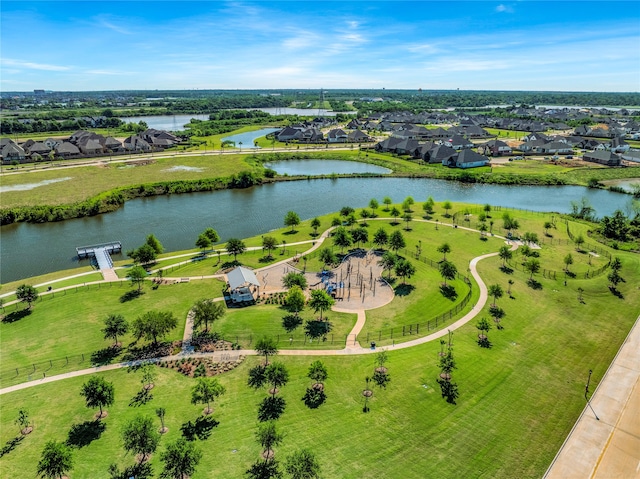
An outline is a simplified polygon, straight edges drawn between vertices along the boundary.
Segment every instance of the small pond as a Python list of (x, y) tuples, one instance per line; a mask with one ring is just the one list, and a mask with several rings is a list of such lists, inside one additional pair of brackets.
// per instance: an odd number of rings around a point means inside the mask
[(222, 138), (222, 141), (230, 141), (235, 142), (236, 148), (249, 149), (255, 149), (260, 147), (255, 146), (254, 143), (255, 140), (266, 135), (281, 130), (278, 128), (263, 128), (258, 130), (247, 132), (242, 133)]
[(272, 169), (281, 175), (297, 176), (298, 175), (308, 175), (312, 176), (338, 174), (358, 174), (362, 173), (385, 174), (390, 174), (392, 170), (379, 166), (355, 161), (335, 160), (306, 159), (302, 160), (295, 160), (277, 161), (263, 164), (266, 167)]

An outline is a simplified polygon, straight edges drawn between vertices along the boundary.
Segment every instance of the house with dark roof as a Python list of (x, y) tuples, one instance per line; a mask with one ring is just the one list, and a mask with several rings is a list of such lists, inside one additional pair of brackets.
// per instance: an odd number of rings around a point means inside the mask
[(328, 132), (327, 137), (327, 141), (330, 143), (343, 143), (347, 141), (348, 135), (344, 130), (340, 129), (333, 129)]
[(621, 157), (618, 155), (610, 151), (598, 150), (600, 151), (585, 152), (583, 156), (583, 160), (600, 164), (613, 167), (621, 165)]
[(564, 142), (554, 141), (555, 142), (550, 142), (537, 148), (537, 151), (544, 154), (569, 154), (573, 153), (572, 147)]
[(459, 150), (473, 148), (474, 146), (473, 142), (461, 136), (457, 135), (454, 135), (441, 142), (442, 144), (450, 147), (455, 150)]
[(70, 142), (65, 141), (55, 146), (55, 153), (57, 157), (60, 157), (65, 159), (72, 158), (80, 156), (80, 150), (77, 146)]
[(367, 142), (371, 142), (372, 138), (360, 130), (356, 129), (348, 133), (347, 137), (347, 141), (350, 142), (356, 143)]
[(132, 135), (124, 140), (124, 145), (123, 143), (124, 148), (128, 151), (149, 151), (152, 149), (148, 142), (143, 139), (137, 135)]
[(490, 163), (489, 158), (474, 151), (469, 149), (464, 149), (458, 153), (457, 157), (446, 160), (443, 160), (442, 165), (450, 167), (455, 167), (464, 169), (468, 168), (485, 166)]
[(21, 163), (25, 161), (27, 156), (23, 148), (11, 140), (2, 147), (1, 151), (2, 161), (6, 164), (10, 164), (16, 161)]
[(278, 142), (285, 142), (300, 139), (302, 128), (296, 128), (289, 126), (287, 126), (280, 131), (275, 133), (275, 136)]
[(378, 142), (375, 146), (375, 150), (381, 152), (390, 152), (395, 151), (395, 147), (403, 140), (399, 138), (393, 137), (389, 137), (382, 141)]
[(28, 146), (27, 150), (33, 159), (33, 155), (40, 155), (42, 158), (48, 155), (52, 149), (42, 142), (35, 142), (29, 146)]
[(436, 145), (428, 151), (423, 160), (431, 164), (445, 164), (450, 160), (455, 160), (458, 155), (457, 151), (449, 147), (442, 145)]
[(478, 147), (478, 152), (485, 155), (500, 156), (507, 154), (511, 154), (512, 150), (511, 147), (504, 142), (500, 140), (495, 139), (483, 144)]

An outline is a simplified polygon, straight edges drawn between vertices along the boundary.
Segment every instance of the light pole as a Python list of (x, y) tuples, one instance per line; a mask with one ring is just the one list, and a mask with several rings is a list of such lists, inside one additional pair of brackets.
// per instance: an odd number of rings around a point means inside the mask
[(599, 418), (590, 403), (588, 396), (590, 380), (592, 374), (592, 370), (590, 368), (589, 373), (589, 374), (585, 388), (585, 392), (584, 396), (587, 403), (587, 404), (593, 413), (597, 421), (598, 420), (599, 422)]

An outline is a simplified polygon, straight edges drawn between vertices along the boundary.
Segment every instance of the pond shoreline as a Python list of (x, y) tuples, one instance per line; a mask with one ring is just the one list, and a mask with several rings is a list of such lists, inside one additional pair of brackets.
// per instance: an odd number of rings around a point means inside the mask
[[(387, 173), (337, 173), (313, 175), (285, 175), (269, 176), (269, 170), (262, 165), (269, 162), (308, 159), (313, 159), (313, 155), (275, 155), (258, 155), (254, 153), (252, 158), (262, 171), (256, 172), (244, 171), (232, 176), (144, 183), (107, 190), (82, 201), (67, 204), (53, 205), (19, 206), (0, 209), (0, 226), (23, 222), (32, 223), (48, 223), (99, 215), (116, 211), (128, 201), (139, 198), (186, 193), (207, 192), (228, 189), (245, 188), (278, 182), (298, 181), (316, 179), (362, 178), (421, 178), (451, 181), (470, 184), (542, 186), (586, 186), (551, 174), (521, 174), (493, 172), (474, 172), (456, 169), (406, 172), (394, 171)], [(354, 161), (376, 165), (391, 169), (394, 166), (380, 159), (345, 157), (342, 161)], [(632, 192), (613, 189), (615, 192), (632, 195)], [(605, 186), (595, 188), (609, 190)]]

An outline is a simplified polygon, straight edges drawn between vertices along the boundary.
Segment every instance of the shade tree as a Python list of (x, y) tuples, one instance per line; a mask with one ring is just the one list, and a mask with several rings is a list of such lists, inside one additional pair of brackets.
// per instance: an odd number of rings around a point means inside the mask
[(437, 251), (443, 254), (443, 261), (446, 261), (446, 255), (451, 252), (451, 248), (449, 244), (449, 243), (444, 242), (446, 243), (444, 243), (437, 247)]
[(202, 451), (196, 446), (194, 442), (188, 441), (182, 437), (173, 442), (168, 444), (166, 450), (160, 454), (160, 458), (164, 463), (163, 470), (160, 477), (164, 479), (185, 479), (192, 476), (195, 472), (196, 468), (202, 457)]
[(401, 249), (406, 247), (406, 242), (404, 237), (400, 231), (397, 230), (392, 232), (389, 238), (389, 246), (392, 251), (396, 252)]
[(193, 320), (193, 324), (196, 329), (204, 325), (204, 332), (209, 332), (209, 325), (222, 318), (226, 312), (226, 307), (223, 301), (214, 301), (210, 299), (200, 299), (192, 306)]
[(124, 449), (128, 452), (139, 456), (139, 463), (145, 462), (150, 455), (157, 449), (160, 439), (160, 433), (156, 431), (151, 417), (139, 414), (123, 426), (121, 435)]
[(127, 279), (131, 282), (132, 286), (137, 286), (137, 291), (140, 293), (142, 289), (143, 281), (147, 278), (148, 274), (144, 268), (140, 266), (134, 266), (130, 268), (127, 274)]
[(358, 248), (360, 247), (360, 243), (365, 243), (367, 242), (369, 238), (367, 229), (363, 227), (359, 227), (359, 228), (354, 229), (351, 234), (352, 236), (352, 240), (356, 243)]
[(300, 218), (298, 214), (296, 212), (292, 211), (288, 211), (285, 215), (284, 220), (284, 225), (288, 227), (291, 227), (291, 232), (294, 232), (294, 228), (300, 224)]
[(254, 348), (257, 354), (265, 357), (265, 361), (264, 364), (266, 365), (270, 364), (268, 360), (269, 356), (273, 356), (278, 354), (278, 349), (276, 341), (273, 337), (267, 336), (269, 337), (263, 337), (258, 340), (255, 345)]
[(148, 341), (152, 341), (156, 347), (158, 344), (158, 340), (163, 338), (172, 330), (176, 328), (177, 324), (177, 320), (172, 312), (166, 311), (152, 310), (145, 313), (134, 320), (132, 324), (132, 332), (137, 339), (143, 338)]
[(415, 266), (407, 260), (402, 258), (395, 262), (395, 272), (398, 277), (402, 278), (403, 284), (405, 284), (405, 279), (410, 278), (415, 274), (416, 270)]
[(32, 304), (39, 298), (39, 294), (36, 288), (31, 285), (26, 284), (22, 284), (16, 288), (16, 297), (20, 302), (27, 303), (29, 311), (32, 308)]
[(74, 462), (72, 449), (66, 444), (62, 442), (52, 440), (45, 443), (40, 459), (37, 466), (37, 473), (38, 477), (49, 479), (62, 479), (73, 467)]
[(389, 237), (385, 229), (384, 228), (380, 228), (374, 233), (373, 240), (373, 244), (379, 248), (382, 248), (388, 244)]
[(104, 339), (113, 339), (114, 341), (113, 347), (118, 347), (118, 337), (122, 336), (128, 332), (129, 328), (129, 324), (125, 319), (123, 315), (117, 314), (109, 314), (104, 321), (104, 327), (102, 331), (104, 335)]
[(284, 464), (284, 469), (286, 473), (292, 479), (321, 479), (321, 467), (313, 452), (307, 449), (302, 449), (297, 451), (296, 451), (287, 457)]
[(328, 310), (335, 304), (335, 300), (323, 289), (317, 289), (312, 291), (310, 296), (309, 305), (314, 311), (316, 313), (320, 312), (320, 320), (322, 320), (322, 316), (323, 312)]
[(237, 261), (237, 255), (246, 252), (246, 247), (245, 243), (241, 240), (237, 238), (230, 238), (227, 242), (225, 248), (228, 253), (234, 255), (234, 261)]
[(101, 376), (91, 376), (87, 382), (83, 384), (80, 394), (85, 398), (86, 406), (89, 408), (99, 408), (99, 419), (106, 415), (103, 409), (105, 407), (111, 406), (114, 402), (114, 393), (115, 389), (113, 383), (107, 381)]
[(226, 389), (216, 378), (198, 378), (196, 385), (193, 386), (191, 393), (191, 404), (206, 404), (207, 406), (204, 411), (204, 415), (208, 415), (212, 413), (211, 403), (220, 396), (225, 393)]

